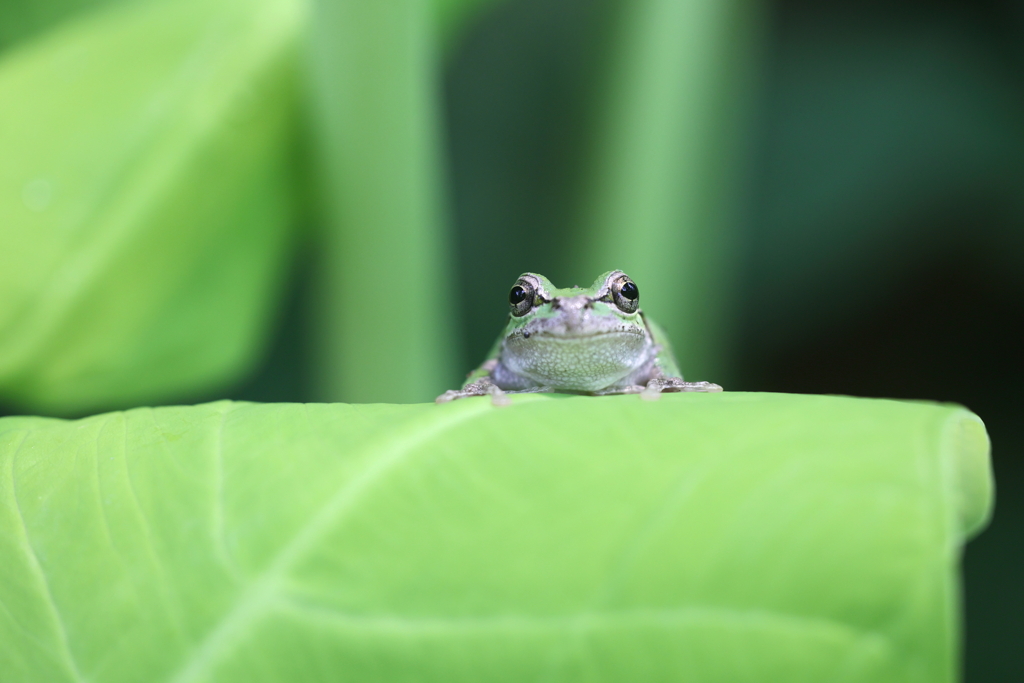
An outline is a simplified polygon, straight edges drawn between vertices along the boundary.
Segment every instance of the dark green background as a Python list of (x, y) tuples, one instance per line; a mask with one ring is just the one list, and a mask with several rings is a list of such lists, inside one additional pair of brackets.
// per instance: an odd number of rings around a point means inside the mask
[[(984, 418), (992, 438), (997, 487), (996, 515), (990, 528), (968, 545), (965, 557), (966, 681), (1019, 681), (1024, 670), (1024, 543), (1024, 399), (1024, 340), (1019, 330), (1024, 319), (1024, 2), (817, 3), (788, 0), (770, 3), (756, 76), (738, 207), (741, 263), (728, 378), (708, 377), (736, 390), (826, 393), (953, 401), (964, 404)], [(615, 2), (608, 0), (511, 0), (479, 15), (448, 61), (444, 86), (453, 217), (457, 233), (458, 292), (435, 292), (430, 283), (407, 294), (430, 306), (453, 301), (461, 308), (463, 366), (477, 364), (501, 327), (507, 288), (522, 270), (540, 271), (563, 287), (572, 255), (579, 186)], [(258, 372), (231, 390), (193, 400), (228, 397), (264, 401), (306, 401), (314, 397), (309, 345), (312, 248), (294, 263), (291, 292), (270, 353)], [(0, 47), (62, 17), (32, 14), (30, 3), (0, 2)], [(67, 3), (72, 13), (97, 2)], [(630, 226), (622, 226), (620, 239), (630, 241)]]

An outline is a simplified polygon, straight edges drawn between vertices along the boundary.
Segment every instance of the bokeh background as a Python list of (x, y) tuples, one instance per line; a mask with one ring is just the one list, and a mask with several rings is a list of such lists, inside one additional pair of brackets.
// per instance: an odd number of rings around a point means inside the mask
[[(380, 12), (351, 3), (253, 3), (268, 10), (251, 23), (244, 4), (225, 1), (223, 17), (195, 2), (0, 1), (0, 414), (82, 415), (107, 409), (230, 398), (255, 401), (428, 400), (480, 361), (503, 324), (507, 288), (523, 270), (542, 272), (559, 285), (586, 284), (601, 271), (621, 266), (638, 280), (647, 311), (667, 324), (688, 378), (718, 381), (731, 390), (822, 393), (960, 402), (981, 415), (991, 434), (997, 485), (996, 514), (990, 527), (965, 552), (965, 681), (1020, 681), (1024, 675), (1024, 247), (1024, 2), (915, 0), (902, 2), (518, 0), (382, 3)], [(143, 56), (127, 66), (115, 48), (96, 65), (87, 60), (130, 34), (133, 28)], [(191, 27), (214, 26), (197, 39)]]

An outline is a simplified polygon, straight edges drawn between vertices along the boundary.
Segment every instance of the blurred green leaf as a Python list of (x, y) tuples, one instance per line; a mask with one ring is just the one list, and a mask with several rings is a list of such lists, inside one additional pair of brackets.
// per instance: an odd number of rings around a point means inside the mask
[(72, 18), (101, 6), (111, 4), (120, 0), (0, 0), (0, 15), (3, 19), (0, 23), (0, 54), (11, 45), (30, 38), (35, 35)]
[(312, 101), (323, 181), (325, 227), (320, 267), (322, 274), (316, 366), (320, 397), (326, 400), (407, 402), (428, 400), (456, 383), (454, 339), (458, 308), (453, 302), (452, 259), (442, 194), (444, 179), (440, 137), (438, 32), (430, 14), (431, 5), (422, 0), (368, 3), (361, 0), (319, 0), (314, 3), (311, 44)]
[(739, 217), (737, 163), (748, 120), (751, 77), (759, 54), (764, 10), (759, 0), (729, 0), (721, 2), (685, 2), (678, 0), (641, 0), (622, 2), (600, 110), (595, 156), (583, 209), (582, 256), (574, 260), (574, 277), (582, 281), (609, 268), (621, 268), (642, 284), (646, 308), (653, 310), (672, 338), (687, 378), (726, 382), (730, 312), (735, 278), (734, 229)]
[(0, 419), (0, 661), (5, 681), (307, 681), (474, 680), (949, 681), (956, 677), (958, 548), (988, 517), (992, 500), (987, 437), (979, 419), (959, 407), (835, 397), (727, 393), (667, 395), (654, 404), (629, 396), (598, 398), (525, 395), (503, 410), (480, 398), (443, 405), (268, 405), (223, 403), (109, 414), (74, 422), (29, 418)]
[(452, 47), (463, 33), (467, 25), (471, 23), (474, 17), (484, 11), (489, 7), (505, 0), (433, 0), (433, 9), (438, 36), (445, 49)]
[(0, 299), (0, 384), (4, 397), (41, 411), (75, 412), (161, 400), (213, 389), (248, 367), (259, 349), (290, 251), (289, 156), (295, 97), (296, 45), (304, 20), (304, 5), (297, 0), (219, 1), (180, 0), (120, 6), (65, 26), (5, 55), (0, 65)]

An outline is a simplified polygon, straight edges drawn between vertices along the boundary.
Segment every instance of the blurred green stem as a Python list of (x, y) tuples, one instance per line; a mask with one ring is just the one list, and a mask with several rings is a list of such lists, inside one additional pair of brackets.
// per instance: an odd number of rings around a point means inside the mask
[(312, 101), (317, 151), (322, 161), (325, 225), (321, 258), (321, 296), (318, 302), (316, 376), (319, 398), (329, 401), (370, 402), (408, 402), (429, 400), (454, 381), (453, 317), (458, 308), (452, 304), (447, 232), (443, 218), (438, 105), (439, 60), (434, 13), (427, 0), (315, 0), (311, 28)]
[(583, 207), (583, 255), (573, 266), (574, 277), (582, 281), (611, 268), (622, 268), (640, 283), (643, 308), (666, 328), (687, 378), (726, 382), (731, 292), (737, 265), (733, 247), (733, 225), (739, 216), (733, 201), (737, 194), (738, 158), (746, 122), (752, 70), (759, 52), (763, 8), (757, 0), (627, 0), (619, 4), (615, 39), (601, 104), (592, 174), (588, 179)]

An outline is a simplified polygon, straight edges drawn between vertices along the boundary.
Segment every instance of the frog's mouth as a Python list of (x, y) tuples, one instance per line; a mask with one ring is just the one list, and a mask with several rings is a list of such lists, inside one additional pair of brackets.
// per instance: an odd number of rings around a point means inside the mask
[(637, 329), (611, 329), (609, 330), (587, 331), (587, 332), (576, 330), (562, 331), (542, 330), (536, 331), (520, 330), (513, 334), (525, 340), (534, 339), (575, 341), (580, 340), (619, 336), (626, 337), (644, 337), (644, 331)]

